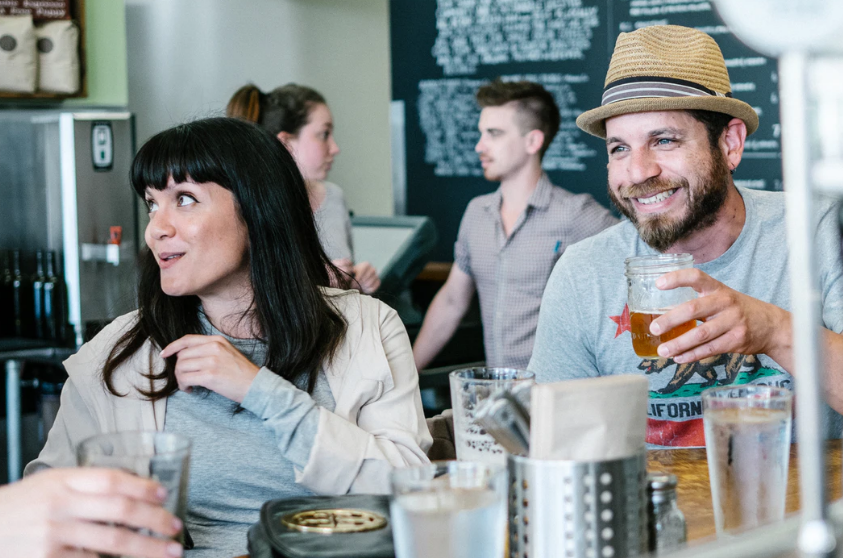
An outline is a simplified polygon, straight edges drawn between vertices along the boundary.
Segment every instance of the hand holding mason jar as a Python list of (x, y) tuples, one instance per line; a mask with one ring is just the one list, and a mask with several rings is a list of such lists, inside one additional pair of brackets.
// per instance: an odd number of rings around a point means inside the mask
[(646, 358), (654, 358), (659, 356), (657, 350), (659, 345), (680, 336), (696, 327), (696, 320), (691, 320), (659, 335), (655, 335), (650, 332), (650, 324), (661, 315), (673, 308), (697, 297), (697, 293), (691, 287), (682, 287), (666, 290), (659, 289), (655, 284), (658, 278), (669, 272), (693, 267), (693, 257), (689, 254), (659, 254), (661, 255), (630, 257), (625, 260), (625, 271), (628, 287), (628, 303), (633, 347), (637, 355)]

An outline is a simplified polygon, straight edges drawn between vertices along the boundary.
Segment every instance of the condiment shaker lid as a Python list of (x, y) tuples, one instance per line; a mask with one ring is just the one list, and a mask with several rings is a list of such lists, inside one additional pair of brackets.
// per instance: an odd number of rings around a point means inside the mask
[(675, 490), (678, 482), (675, 475), (671, 474), (657, 473), (659, 474), (650, 473), (647, 477), (647, 487), (649, 491), (662, 491)]

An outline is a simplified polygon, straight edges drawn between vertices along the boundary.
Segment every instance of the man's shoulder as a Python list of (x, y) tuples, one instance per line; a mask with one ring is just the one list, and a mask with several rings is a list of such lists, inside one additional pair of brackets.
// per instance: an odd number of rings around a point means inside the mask
[(550, 186), (551, 197), (554, 199), (563, 200), (578, 200), (591, 201), (595, 203), (598, 203), (592, 195), (588, 193), (575, 193), (561, 186), (551, 183)]
[(590, 260), (611, 254), (621, 253), (626, 254), (634, 253), (631, 249), (640, 239), (635, 227), (629, 220), (625, 219), (592, 236), (586, 238), (567, 247), (562, 258), (567, 260), (584, 258)]
[(577, 215), (585, 212), (592, 216), (599, 214), (611, 215), (609, 209), (598, 201), (589, 193), (575, 193), (556, 185), (551, 185), (549, 200), (549, 205), (558, 211), (560, 210)]
[(494, 203), (494, 200), (501, 196), (497, 190), (489, 193), (476, 196), (470, 200), (466, 208), (466, 212), (482, 210)]
[(462, 226), (474, 224), (484, 220), (489, 214), (489, 209), (494, 203), (496, 198), (501, 197), (497, 191), (477, 196), (471, 199), (467, 205), (462, 217)]
[(785, 211), (785, 193), (780, 191), (772, 191), (752, 189), (741, 187), (736, 187), (743, 198), (745, 203), (751, 203), (755, 208), (755, 212), (760, 219), (765, 220), (773, 219), (777, 220), (781, 218)]

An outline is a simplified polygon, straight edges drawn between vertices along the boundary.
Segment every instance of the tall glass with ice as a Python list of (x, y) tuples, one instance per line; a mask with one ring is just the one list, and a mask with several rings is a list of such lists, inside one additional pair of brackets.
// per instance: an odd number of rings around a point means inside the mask
[(530, 371), (508, 368), (469, 368), (453, 371), (449, 375), (457, 459), (462, 460), (496, 464), (504, 467), (506, 463), (506, 454), (504, 449), (481, 427), (473, 423), (476, 410), (483, 401), (500, 390), (510, 390), (519, 383), (525, 382), (534, 383), (534, 374)]
[(664, 274), (678, 270), (693, 267), (693, 257), (689, 254), (657, 254), (659, 255), (630, 257), (625, 260), (625, 274), (628, 286), (628, 308), (630, 315), (630, 328), (634, 352), (639, 356), (646, 358), (658, 357), (657, 349), (660, 344), (682, 335), (696, 326), (696, 321), (692, 320), (659, 335), (653, 335), (650, 331), (650, 324), (661, 315), (676, 306), (695, 298), (698, 294), (691, 288), (685, 287), (663, 290), (656, 287), (656, 280)]
[(498, 558), (504, 556), (506, 533), (506, 470), (498, 466), (464, 461), (445, 461), (417, 467), (394, 470), (391, 476), (392, 494), (390, 509), (396, 558)]
[(715, 388), (703, 392), (702, 397), (706, 447), (717, 536), (723, 536), (781, 520), (784, 516), (791, 434), (792, 408), (792, 392), (786, 389), (766, 386), (743, 385)]

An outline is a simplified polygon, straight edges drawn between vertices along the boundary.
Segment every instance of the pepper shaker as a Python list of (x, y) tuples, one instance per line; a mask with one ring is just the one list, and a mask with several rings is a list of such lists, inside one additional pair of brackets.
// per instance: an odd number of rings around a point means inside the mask
[(676, 496), (677, 479), (675, 475), (669, 474), (649, 474), (647, 480), (649, 527), (650, 551), (660, 553), (675, 550), (682, 547), (686, 541), (687, 536), (685, 518), (678, 506)]

